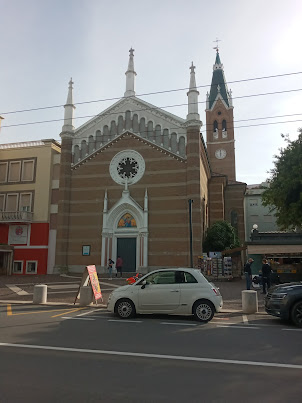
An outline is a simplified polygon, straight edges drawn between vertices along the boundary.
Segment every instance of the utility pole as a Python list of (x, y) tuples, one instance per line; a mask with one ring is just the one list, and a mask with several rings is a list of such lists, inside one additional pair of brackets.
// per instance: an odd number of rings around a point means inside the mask
[(193, 268), (193, 241), (192, 224), (192, 207), (193, 199), (188, 199), (189, 207), (189, 220), (190, 238), (190, 267)]

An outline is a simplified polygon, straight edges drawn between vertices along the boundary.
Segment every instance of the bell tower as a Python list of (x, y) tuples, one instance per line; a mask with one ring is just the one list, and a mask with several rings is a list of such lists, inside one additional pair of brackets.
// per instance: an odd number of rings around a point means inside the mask
[(218, 45), (216, 48), (216, 59), (213, 68), (213, 72), (210, 93), (207, 93), (206, 108), (206, 121), (207, 143), (207, 149), (212, 172), (227, 175), (229, 180), (236, 180), (235, 159), (235, 147), (232, 97), (231, 90), (228, 90), (224, 74), (223, 65), (220, 60)]

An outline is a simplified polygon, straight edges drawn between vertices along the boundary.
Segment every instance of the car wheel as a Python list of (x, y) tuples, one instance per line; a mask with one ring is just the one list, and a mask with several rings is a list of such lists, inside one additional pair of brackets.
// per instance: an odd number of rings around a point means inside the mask
[(121, 299), (117, 301), (115, 307), (115, 312), (120, 318), (125, 319), (133, 317), (135, 314), (135, 307), (132, 301), (128, 299)]
[(297, 302), (296, 302), (291, 311), (291, 318), (293, 322), (296, 326), (302, 327), (302, 300)]
[(195, 317), (198, 321), (204, 322), (208, 322), (209, 321), (213, 318), (215, 311), (214, 305), (209, 301), (201, 300), (195, 303), (193, 307), (193, 313)]

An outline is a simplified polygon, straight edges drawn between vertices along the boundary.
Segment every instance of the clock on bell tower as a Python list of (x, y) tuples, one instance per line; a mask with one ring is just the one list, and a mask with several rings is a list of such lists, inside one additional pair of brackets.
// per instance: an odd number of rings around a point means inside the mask
[(233, 112), (232, 95), (230, 90), (228, 90), (221, 61), (219, 55), (218, 48), (216, 48), (216, 59), (213, 68), (213, 72), (210, 93), (207, 92), (206, 113), (207, 148), (211, 169), (213, 173), (218, 173), (227, 175), (229, 180), (236, 180), (235, 161), (235, 146), (234, 131)]

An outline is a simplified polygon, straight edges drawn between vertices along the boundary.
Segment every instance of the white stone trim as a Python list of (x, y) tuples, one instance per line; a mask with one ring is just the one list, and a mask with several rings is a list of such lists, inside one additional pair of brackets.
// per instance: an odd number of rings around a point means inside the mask
[[(148, 204), (148, 196), (146, 191), (144, 202), (145, 210), (130, 196), (130, 191), (123, 190), (121, 199), (108, 211), (103, 211), (102, 247), (102, 258), (101, 263), (103, 267), (106, 265), (105, 256), (109, 257), (109, 248), (106, 252), (106, 238), (108, 247), (110, 238), (112, 238), (112, 250), (111, 257), (114, 261), (117, 253), (117, 239), (121, 237), (124, 238), (136, 238), (136, 269), (138, 269), (140, 261), (143, 261), (143, 267), (147, 267), (148, 263), (148, 212), (147, 208)], [(127, 213), (131, 213), (136, 221), (136, 228), (118, 228), (118, 222), (122, 216)], [(143, 250), (141, 250), (141, 244), (140, 240), (143, 235), (144, 239), (144, 243)], [(144, 256), (140, 256), (142, 252)]]
[[(137, 151), (133, 150), (125, 150), (116, 154), (112, 159), (110, 163), (109, 170), (111, 176), (114, 181), (119, 184), (123, 185), (127, 182), (128, 186), (137, 182), (143, 177), (145, 170), (145, 162), (143, 157)], [(129, 178), (125, 178), (120, 175), (118, 171), (119, 165), (125, 158), (129, 158), (135, 161), (138, 169), (134, 176)]]
[(52, 187), (50, 188), (55, 189), (59, 189), (59, 180), (52, 180)]
[(51, 204), (50, 207), (50, 214), (54, 214), (58, 213), (58, 204)]

